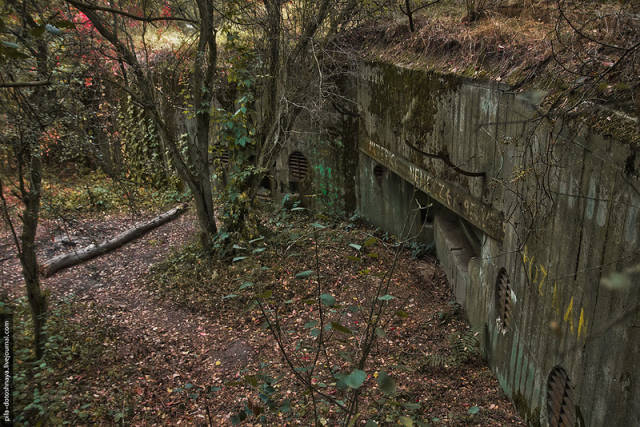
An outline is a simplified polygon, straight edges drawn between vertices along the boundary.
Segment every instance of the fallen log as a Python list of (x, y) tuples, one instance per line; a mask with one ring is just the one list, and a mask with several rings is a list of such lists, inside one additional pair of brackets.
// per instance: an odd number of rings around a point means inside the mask
[(182, 204), (174, 208), (157, 216), (150, 220), (136, 225), (132, 228), (119, 234), (112, 239), (106, 240), (99, 244), (93, 244), (81, 249), (75, 250), (72, 252), (56, 256), (44, 262), (40, 267), (40, 272), (44, 277), (48, 277), (60, 270), (83, 262), (111, 251), (145, 234), (153, 229), (174, 219), (181, 215), (187, 208), (187, 204)]

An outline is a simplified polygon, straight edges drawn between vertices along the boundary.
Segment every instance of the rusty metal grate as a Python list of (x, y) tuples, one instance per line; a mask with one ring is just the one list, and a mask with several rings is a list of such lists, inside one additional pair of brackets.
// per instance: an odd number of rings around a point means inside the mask
[(383, 165), (378, 164), (374, 167), (373, 172), (374, 176), (379, 185), (380, 184), (382, 183), (382, 179), (385, 173), (386, 173), (386, 169)]
[(499, 317), (501, 326), (506, 329), (510, 325), (512, 316), (511, 295), (512, 290), (508, 274), (504, 268), (499, 272), (496, 284), (496, 305), (498, 317)]
[(557, 366), (552, 369), (548, 379), (547, 392), (547, 407), (550, 427), (574, 427), (576, 424), (576, 409), (573, 396), (573, 388), (566, 372), (563, 368)]
[(293, 181), (300, 181), (304, 180), (307, 175), (308, 169), (308, 162), (305, 156), (299, 151), (294, 151), (289, 157), (288, 163), (290, 180)]
[(220, 157), (220, 160), (223, 166), (228, 166), (230, 161), (230, 153), (227, 151), (226, 151), (222, 153)]

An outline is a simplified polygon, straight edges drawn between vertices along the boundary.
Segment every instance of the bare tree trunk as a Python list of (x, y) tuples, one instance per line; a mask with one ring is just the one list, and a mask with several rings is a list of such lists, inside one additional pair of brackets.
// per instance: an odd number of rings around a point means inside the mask
[(214, 28), (212, 4), (206, 0), (197, 0), (201, 21), (199, 42), (193, 69), (192, 93), (196, 110), (196, 140), (193, 148), (195, 153), (193, 157), (197, 173), (199, 177), (199, 194), (195, 196), (201, 231), (201, 241), (204, 248), (210, 247), (210, 240), (217, 232), (213, 202), (212, 187), (210, 178), (211, 174), (209, 162), (209, 139), (211, 119), (210, 113), (213, 99), (213, 86), (217, 63), (216, 29)]
[(41, 163), (39, 157), (29, 151), (30, 163), (30, 188), (23, 198), (24, 205), (23, 216), (23, 227), (20, 240), (21, 244), (20, 260), (22, 265), (24, 279), (26, 283), (28, 299), (32, 313), (34, 328), (34, 348), (37, 360), (43, 356), (46, 339), (44, 328), (46, 321), (47, 303), (39, 282), (37, 259), (35, 251), (35, 238), (38, 224), (41, 192)]
[(203, 190), (199, 188), (194, 191), (192, 188), (196, 210), (196, 212), (200, 228), (199, 235), (200, 241), (204, 249), (210, 248), (211, 243), (211, 239), (217, 232), (217, 226), (215, 220), (215, 215), (212, 198), (211, 196), (207, 197), (206, 194), (211, 195), (211, 188), (210, 185), (208, 190)]
[[(46, 339), (44, 328), (46, 322), (47, 302), (39, 281), (37, 258), (35, 250), (35, 239), (38, 224), (41, 194), (41, 162), (39, 156), (33, 155), (32, 147), (23, 144), (20, 151), (16, 153), (20, 195), (23, 205), (22, 218), (22, 230), (19, 238), (13, 224), (10, 209), (4, 196), (4, 187), (0, 181), (0, 199), (2, 203), (2, 215), (11, 232), (22, 268), (27, 291), (28, 300), (31, 308), (34, 333), (34, 349), (37, 360), (43, 356)], [(25, 186), (24, 164), (23, 159), (28, 159), (27, 171), (29, 186)], [(20, 142), (24, 143), (22, 137)]]
[(405, 0), (406, 13), (409, 20), (409, 24), (410, 30), (411, 32), (415, 32), (415, 28), (413, 18), (413, 12), (411, 7), (410, 0)]
[(48, 277), (62, 269), (73, 266), (111, 251), (178, 217), (186, 210), (186, 203), (176, 207), (155, 217), (148, 221), (138, 224), (113, 238), (105, 241), (97, 245), (93, 245), (68, 253), (56, 256), (46, 261), (41, 265), (40, 270), (45, 277)]
[[(46, 322), (47, 306), (46, 297), (42, 290), (38, 275), (38, 267), (35, 249), (35, 239), (38, 225), (41, 196), (42, 165), (39, 141), (38, 136), (32, 141), (33, 135), (22, 141), (23, 151), (20, 155), (19, 165), (24, 160), (27, 165), (26, 172), (21, 169), (19, 175), (21, 196), (24, 206), (22, 218), (23, 224), (21, 235), (21, 249), (19, 253), (27, 289), (28, 298), (32, 312), (34, 328), (34, 347), (37, 359), (42, 359), (44, 352), (44, 346), (46, 342), (45, 326)], [(49, 75), (48, 64), (48, 46), (42, 38), (35, 42), (37, 67), (38, 74), (42, 79)], [(45, 104), (44, 117), (50, 113), (49, 106), (54, 105), (51, 99), (50, 93), (43, 88), (38, 88), (33, 93), (28, 102), (33, 105)], [(23, 17), (29, 26), (33, 28), (38, 26), (29, 14), (25, 13)], [(37, 114), (33, 119), (38, 124), (41, 132), (45, 131), (45, 125)], [(24, 173), (28, 181), (28, 189), (24, 182), (25, 178)], [(30, 111), (36, 111), (32, 107)]]

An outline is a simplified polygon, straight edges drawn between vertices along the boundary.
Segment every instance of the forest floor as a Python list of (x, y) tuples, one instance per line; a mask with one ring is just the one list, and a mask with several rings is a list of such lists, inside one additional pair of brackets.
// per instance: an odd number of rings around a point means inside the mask
[[(273, 218), (268, 224), (274, 235), (237, 249), (234, 260), (206, 259), (191, 243), (197, 224), (190, 212), (111, 253), (63, 271), (42, 281), (50, 296), (50, 341), (45, 362), (30, 372), (23, 357), (17, 368), (16, 403), (24, 422), (34, 423), (39, 419), (53, 423), (150, 425), (154, 424), (225, 425), (248, 408), (257, 416), (245, 420), (250, 426), (259, 424), (278, 425), (309, 424), (313, 413), (310, 400), (282, 359), (273, 336), (263, 325), (264, 318), (245, 292), (255, 287), (257, 292), (270, 291), (264, 306), (278, 308), (284, 343), (293, 361), (301, 366), (313, 356), (314, 333), (309, 334), (318, 311), (313, 299), (319, 277), (322, 291), (334, 295), (339, 304), (326, 309), (324, 323), (335, 319), (354, 333), (345, 337), (336, 331), (324, 332), (328, 348), (318, 373), (347, 366), (357, 351), (357, 338), (366, 322), (367, 308), (385, 271), (391, 270), (397, 247), (392, 239), (360, 223), (329, 223), (322, 229), (305, 215)], [(388, 301), (384, 327), (363, 370), (368, 374), (362, 388), (359, 424), (373, 418), (380, 424), (394, 423), (403, 416), (437, 425), (524, 425), (475, 347), (472, 333), (459, 306), (454, 304), (446, 279), (435, 258), (412, 259), (410, 250), (401, 249), (387, 292), (395, 297)], [(131, 218), (119, 214), (78, 220), (69, 236), (56, 220), (44, 220), (37, 235), (41, 260), (115, 234), (133, 225)], [(19, 265), (7, 235), (0, 241), (2, 263), (0, 295), (13, 302), (22, 334), (28, 334), (28, 320)], [(322, 424), (336, 425), (342, 416), (335, 406), (317, 402)], [(389, 397), (374, 385), (383, 369), (396, 380), (397, 388)], [(330, 380), (313, 380), (339, 401), (343, 393)], [(296, 272), (314, 269), (315, 274), (296, 279)], [(29, 337), (16, 338), (17, 345), (25, 347)]]

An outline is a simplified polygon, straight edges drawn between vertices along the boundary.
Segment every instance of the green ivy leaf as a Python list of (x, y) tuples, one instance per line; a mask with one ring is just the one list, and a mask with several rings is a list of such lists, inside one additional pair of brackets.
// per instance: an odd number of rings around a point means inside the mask
[(373, 246), (377, 243), (377, 239), (375, 237), (372, 236), (365, 240), (366, 241), (362, 244), (367, 248)]
[(245, 375), (245, 380), (248, 384), (254, 386), (252, 387), (257, 387), (258, 385), (257, 375), (247, 375), (246, 377)]
[(272, 290), (268, 290), (258, 295), (257, 298), (262, 299), (267, 299), (271, 298), (272, 294)]
[(335, 322), (331, 322), (330, 324), (331, 328), (332, 329), (345, 334), (351, 335), (352, 333), (352, 331), (339, 323)]
[(336, 302), (336, 299), (331, 294), (325, 293), (320, 295), (320, 299), (322, 303), (330, 307), (334, 306)]
[(319, 328), (314, 328), (310, 331), (310, 335), (313, 337), (316, 337), (320, 335), (321, 329)]
[(399, 417), (397, 422), (401, 425), (407, 427), (413, 427), (413, 421), (410, 417), (406, 416), (402, 416), (400, 417)]
[(367, 375), (363, 370), (355, 369), (347, 376), (344, 379), (345, 384), (351, 388), (356, 389), (360, 388), (366, 379)]
[(397, 310), (395, 314), (399, 317), (402, 318), (408, 318), (408, 313), (402, 310)]
[(242, 411), (237, 414), (232, 416), (231, 417), (230, 419), (233, 426), (239, 424), (246, 419), (247, 416), (245, 412), (243, 411)]
[(387, 335), (386, 334), (383, 328), (377, 327), (375, 330), (376, 337), (377, 336), (381, 338), (383, 338)]
[(362, 247), (362, 246), (357, 244), (351, 243), (348, 245), (358, 251), (360, 251)]
[(415, 403), (410, 402), (406, 403), (403, 403), (403, 405), (406, 409), (411, 410), (415, 410), (420, 409), (421, 405), (419, 403)]
[(56, 35), (60, 35), (63, 33), (60, 29), (55, 26), (50, 24), (46, 24), (44, 28), (45, 29), (52, 34)]
[(249, 138), (245, 136), (241, 136), (237, 141), (237, 145), (242, 146), (240, 147), (245, 147), (249, 141)]
[(234, 257), (232, 260), (232, 262), (235, 262), (243, 260), (247, 258), (246, 256), (242, 256), (238, 257)]
[(377, 383), (380, 388), (384, 393), (389, 394), (394, 393), (396, 389), (396, 385), (395, 380), (384, 371), (381, 371), (378, 376)]
[(385, 301), (389, 301), (395, 298), (394, 296), (387, 294), (386, 295), (378, 297), (378, 300)]
[(0, 43), (6, 47), (13, 49), (19, 49), (19, 47), (16, 43), (4, 41), (0, 41)]
[(287, 413), (291, 411), (291, 404), (289, 399), (285, 399), (282, 403), (279, 409), (279, 411), (283, 413)]
[(468, 413), (471, 415), (475, 415), (479, 413), (480, 412), (480, 408), (477, 406), (471, 406), (473, 407), (469, 408)]
[(299, 279), (303, 279), (308, 277), (312, 275), (313, 274), (313, 270), (305, 270), (307, 271), (300, 272), (295, 275), (295, 278)]
[(240, 291), (254, 286), (255, 285), (251, 282), (244, 282), (239, 288), (238, 290)]

